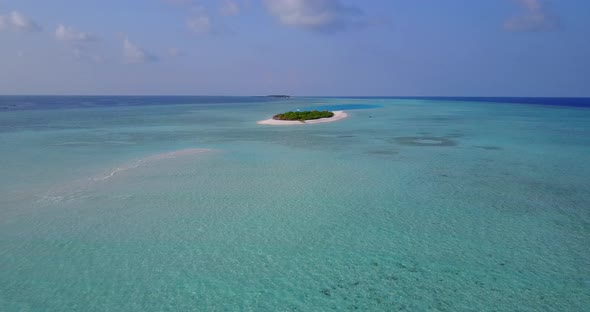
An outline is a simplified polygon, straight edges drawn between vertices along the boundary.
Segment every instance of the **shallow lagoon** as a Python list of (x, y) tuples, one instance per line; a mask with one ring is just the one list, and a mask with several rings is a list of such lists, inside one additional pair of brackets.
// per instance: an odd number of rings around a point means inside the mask
[(3, 311), (49, 311), (274, 310), (541, 311), (583, 311), (590, 300), (590, 182), (590, 112), (589, 108), (401, 99), (371, 99), (378, 108), (349, 111), (350, 118), (334, 123), (279, 128), (256, 125), (256, 121), (294, 107), (357, 104), (359, 99), (294, 99), (271, 102), (227, 101), (127, 106), (122, 98), (119, 105), (0, 112), (0, 157), (3, 173), (0, 177), (0, 305)]
[(366, 109), (379, 108), (383, 106), (372, 104), (335, 104), (331, 105), (322, 105), (306, 107), (300, 110), (306, 111), (309, 110), (317, 110), (321, 111), (325, 110), (332, 111), (342, 111), (355, 110)]

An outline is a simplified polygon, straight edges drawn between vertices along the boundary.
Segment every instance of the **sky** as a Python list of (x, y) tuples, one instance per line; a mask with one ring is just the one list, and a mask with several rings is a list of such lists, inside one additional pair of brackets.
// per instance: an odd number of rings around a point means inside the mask
[(0, 0), (0, 94), (9, 95), (250, 95), (283, 94), (310, 96), (563, 96), (579, 97), (590, 96), (590, 1), (584, 0), (204, 0)]

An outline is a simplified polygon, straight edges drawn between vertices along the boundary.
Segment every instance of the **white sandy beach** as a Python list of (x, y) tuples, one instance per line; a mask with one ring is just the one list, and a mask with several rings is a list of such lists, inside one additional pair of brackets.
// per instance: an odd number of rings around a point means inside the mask
[(329, 118), (324, 118), (312, 120), (308, 120), (303, 122), (302, 121), (282, 120), (276, 120), (271, 118), (266, 120), (258, 121), (257, 124), (264, 125), (294, 125), (313, 124), (331, 122), (338, 121), (348, 117), (348, 114), (344, 111), (333, 111), (334, 116)]

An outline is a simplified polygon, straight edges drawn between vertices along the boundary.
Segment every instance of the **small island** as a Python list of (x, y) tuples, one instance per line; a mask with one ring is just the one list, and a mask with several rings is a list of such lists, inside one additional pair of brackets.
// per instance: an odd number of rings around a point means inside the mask
[(269, 119), (256, 122), (261, 125), (298, 125), (313, 124), (331, 122), (341, 120), (348, 117), (347, 113), (343, 111), (316, 111), (300, 111), (294, 112), (292, 111), (280, 114), (275, 115)]
[(330, 118), (334, 116), (334, 113), (329, 111), (321, 111), (315, 110), (313, 111), (299, 111), (295, 112), (291, 111), (273, 116), (273, 120), (284, 120), (299, 121), (303, 122), (307, 120), (314, 120), (322, 118)]

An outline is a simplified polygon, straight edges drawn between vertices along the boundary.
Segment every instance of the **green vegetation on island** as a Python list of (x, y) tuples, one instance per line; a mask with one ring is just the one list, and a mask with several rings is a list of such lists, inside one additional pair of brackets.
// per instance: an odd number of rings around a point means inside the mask
[(301, 121), (318, 119), (323, 118), (330, 118), (334, 116), (334, 113), (329, 111), (319, 111), (316, 110), (312, 111), (299, 111), (295, 112), (291, 111), (273, 116), (273, 119), (278, 120), (288, 120)]

